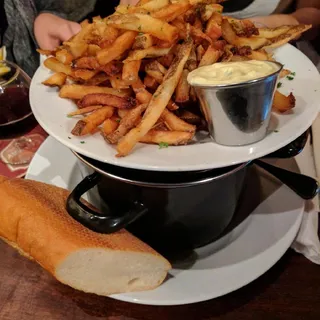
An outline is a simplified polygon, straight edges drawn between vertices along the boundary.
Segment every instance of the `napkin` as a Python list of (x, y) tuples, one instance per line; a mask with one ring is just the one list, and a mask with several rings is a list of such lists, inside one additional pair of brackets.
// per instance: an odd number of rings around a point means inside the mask
[[(320, 264), (320, 243), (318, 233), (319, 213), (319, 197), (317, 197), (311, 201), (306, 201), (305, 210), (299, 232), (292, 246), (295, 251), (302, 254), (313, 263)], [(302, 174), (304, 174), (315, 178), (320, 177), (320, 115), (312, 126), (312, 145), (310, 139), (310, 138), (301, 154), (296, 157), (296, 161)]]

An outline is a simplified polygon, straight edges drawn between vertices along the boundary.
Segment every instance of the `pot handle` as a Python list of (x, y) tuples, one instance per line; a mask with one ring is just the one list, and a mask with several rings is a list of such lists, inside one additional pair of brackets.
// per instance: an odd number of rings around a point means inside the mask
[(67, 199), (66, 208), (69, 215), (84, 226), (93, 231), (99, 233), (108, 234), (116, 232), (130, 224), (139, 218), (147, 212), (147, 209), (144, 204), (137, 201), (133, 202), (131, 209), (125, 213), (120, 213), (116, 215), (106, 215), (91, 208), (80, 200), (82, 195), (97, 185), (101, 181), (102, 175), (96, 171), (82, 180), (71, 193)]

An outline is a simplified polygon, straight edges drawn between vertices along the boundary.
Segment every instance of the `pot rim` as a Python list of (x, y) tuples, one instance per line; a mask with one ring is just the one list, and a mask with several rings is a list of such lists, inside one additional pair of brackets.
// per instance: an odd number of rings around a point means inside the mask
[[(187, 181), (181, 182), (151, 182), (135, 179), (125, 177), (118, 174), (114, 174), (106, 171), (94, 164), (90, 162), (90, 160), (98, 163), (99, 165), (100, 162), (81, 155), (75, 151), (71, 150), (78, 159), (79, 161), (95, 171), (106, 177), (126, 183), (142, 187), (165, 188), (179, 188), (196, 186), (204, 184), (223, 179), (242, 170), (250, 165), (251, 161), (230, 167), (230, 171), (225, 167), (220, 169), (228, 170), (221, 174), (210, 176), (204, 176), (208, 172), (212, 173), (217, 171), (217, 169), (199, 171), (200, 176), (198, 180)], [(145, 170), (141, 170), (124, 168), (122, 169), (127, 170), (132, 170), (137, 172), (141, 171), (142, 172)], [(188, 172), (174, 172), (182, 174)], [(167, 172), (164, 174), (172, 174), (172, 172)], [(114, 167), (121, 168), (123, 167), (117, 166), (111, 166)], [(158, 172), (159, 175), (163, 172)]]

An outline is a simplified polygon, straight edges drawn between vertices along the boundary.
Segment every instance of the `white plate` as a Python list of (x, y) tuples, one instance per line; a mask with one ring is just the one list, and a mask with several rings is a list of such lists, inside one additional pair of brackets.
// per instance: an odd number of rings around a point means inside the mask
[[(177, 305), (193, 303), (212, 299), (227, 294), (244, 286), (259, 277), (275, 264), (290, 246), (296, 235), (301, 222), (304, 206), (304, 202), (286, 187), (281, 187), (259, 206), (251, 216), (230, 233), (216, 243), (195, 251), (199, 259), (190, 267), (172, 269), (170, 273), (171, 277), (162, 285), (153, 291), (115, 295), (111, 298), (134, 303), (152, 305)], [(52, 138), (49, 139), (40, 147), (29, 168), (27, 178), (49, 183), (63, 187), (73, 189), (81, 179), (81, 174), (76, 159), (70, 151)]]
[(236, 147), (230, 147), (222, 146), (212, 142), (160, 149), (155, 145), (147, 145), (139, 144), (129, 156), (120, 159), (115, 157), (116, 152), (114, 147), (106, 143), (99, 134), (88, 137), (73, 137), (71, 131), (78, 119), (71, 119), (67, 117), (67, 113), (74, 111), (75, 107), (74, 103), (68, 100), (59, 98), (57, 89), (45, 87), (40, 83), (50, 76), (50, 72), (43, 66), (39, 67), (31, 83), (30, 96), (31, 107), (36, 118), (42, 127), (51, 135), (63, 144), (76, 151), (91, 158), (104, 162), (125, 167), (148, 170), (169, 171), (189, 171), (223, 167), (244, 162), (264, 156), (288, 144), (310, 127), (318, 113), (320, 105), (320, 76), (316, 68), (306, 56), (294, 47), (286, 44), (275, 52), (275, 58), (287, 68), (296, 73), (295, 79), (291, 81), (283, 78), (281, 91), (286, 94), (292, 91), (297, 99), (297, 106), (291, 114), (283, 115), (274, 115), (272, 121), (272, 127), (267, 137), (263, 140), (250, 146)]

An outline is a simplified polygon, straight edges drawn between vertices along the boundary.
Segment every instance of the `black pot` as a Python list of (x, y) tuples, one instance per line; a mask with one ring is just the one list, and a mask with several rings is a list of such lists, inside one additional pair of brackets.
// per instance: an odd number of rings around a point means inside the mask
[[(162, 172), (146, 171), (123, 168), (102, 163), (76, 154), (80, 161), (85, 165), (84, 170), (87, 176), (73, 191), (68, 200), (67, 209), (72, 217), (90, 229), (100, 233), (112, 233), (124, 228), (162, 252), (167, 248), (172, 247), (192, 249), (203, 246), (213, 241), (223, 232), (232, 219), (242, 195), (248, 164), (244, 164), (220, 169), (191, 172)], [(103, 210), (103, 214), (97, 212), (80, 201), (82, 195), (96, 186), (101, 197), (106, 205)]]
[[(106, 234), (115, 232), (125, 228), (142, 240), (148, 243), (161, 253), (165, 253), (169, 250), (175, 252), (192, 249), (203, 246), (215, 240), (224, 231), (231, 221), (243, 197), (245, 183), (250, 162), (243, 164), (219, 169), (187, 172), (165, 172), (147, 171), (124, 168), (103, 163), (80, 155), (75, 153), (79, 160), (84, 178), (82, 182), (76, 187), (70, 195), (67, 202), (67, 210), (72, 217), (93, 231)], [(319, 191), (319, 186), (316, 180), (306, 176), (275, 167), (259, 160), (254, 160), (255, 164), (267, 171), (284, 183), (300, 196), (305, 199), (312, 199)], [(307, 132), (293, 142), (269, 156), (281, 158), (289, 158), (301, 152), (307, 140)], [(104, 202), (104, 206), (100, 212), (80, 200), (83, 194), (96, 187), (96, 192)]]

